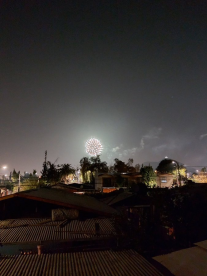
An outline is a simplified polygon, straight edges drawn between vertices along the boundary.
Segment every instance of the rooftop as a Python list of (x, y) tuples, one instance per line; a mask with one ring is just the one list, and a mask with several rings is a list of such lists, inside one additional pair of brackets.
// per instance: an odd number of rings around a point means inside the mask
[(153, 258), (155, 260), (168, 269), (173, 275), (178, 276), (206, 276), (207, 266), (207, 240), (206, 240), (202, 242), (195, 243), (196, 246), (189, 248), (176, 251), (168, 254), (157, 256)]
[(53, 221), (50, 219), (46, 218), (44, 219), (16, 219), (4, 220), (0, 221), (0, 241), (2, 244), (7, 243), (33, 242), (46, 241), (58, 241), (63, 240), (67, 241), (71, 240), (86, 239), (97, 237), (95, 229), (95, 224), (98, 223), (100, 227), (100, 230), (98, 238), (109, 237), (116, 234), (116, 231), (112, 219), (105, 219), (99, 218), (91, 219), (87, 219), (84, 221), (76, 220), (72, 220), (65, 224), (64, 221)]
[(129, 198), (133, 196), (133, 194), (129, 192), (124, 192), (114, 195), (106, 197), (100, 200), (103, 202), (109, 205), (109, 206), (120, 202), (125, 200), (125, 199)]
[(14, 276), (19, 275), (23, 276), (44, 275), (56, 275), (60, 276), (67, 275), (76, 276), (74, 275), (83, 276), (91, 275), (90, 276), (102, 275), (105, 276), (144, 276), (162, 276), (162, 274), (151, 264), (139, 254), (132, 250), (124, 250), (120, 251), (104, 251), (82, 252), (68, 253), (33, 255), (18, 255), (1, 257), (0, 262), (0, 276)]
[(11, 195), (5, 196), (0, 198), (0, 202), (3, 201), (13, 198), (17, 197), (20, 198), (26, 198), (32, 200), (40, 201), (48, 203), (50, 203), (69, 208), (75, 208), (82, 211), (99, 214), (100, 215), (104, 215), (109, 216), (118, 215), (117, 211), (111, 207), (103, 203), (92, 197), (84, 195), (78, 195), (64, 192), (63, 190), (47, 188), (40, 188), (42, 189), (34, 190), (30, 190), (13, 194)]

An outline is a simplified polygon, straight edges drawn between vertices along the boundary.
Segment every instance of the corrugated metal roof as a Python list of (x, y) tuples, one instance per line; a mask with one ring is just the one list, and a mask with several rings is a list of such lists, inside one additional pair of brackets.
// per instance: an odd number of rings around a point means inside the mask
[(95, 227), (95, 223), (99, 223), (100, 229), (100, 234), (98, 238), (111, 236), (116, 235), (116, 231), (112, 219), (105, 219), (97, 218), (95, 219), (88, 219), (84, 221), (76, 220), (72, 220), (63, 227), (59, 227), (61, 221), (53, 221), (46, 219), (17, 219), (0, 221), (0, 242), (5, 243), (31, 242), (38, 241), (49, 241), (83, 239), (89, 239), (96, 236)]
[(38, 275), (44, 276), (48, 275), (67, 276), (67, 275), (74, 276), (97, 276), (95, 275), (111, 276), (163, 276), (160, 272), (144, 258), (136, 252), (132, 250), (125, 250), (123, 251), (101, 251), (85, 252), (67, 253), (53, 254), (31, 255), (5, 256), (0, 259), (0, 275), (3, 276), (28, 276)]
[(109, 206), (99, 201), (93, 197), (88, 196), (84, 195), (79, 195), (68, 193), (67, 193), (62, 190), (47, 188), (40, 188), (42, 189), (34, 190), (29, 190), (27, 191), (14, 194), (0, 198), (0, 201), (10, 199), (8, 198), (17, 197), (28, 198), (28, 199), (41, 201), (56, 204), (67, 207), (72, 208), (76, 208), (83, 211), (90, 212), (107, 215), (117, 215), (118, 213), (116, 210)]

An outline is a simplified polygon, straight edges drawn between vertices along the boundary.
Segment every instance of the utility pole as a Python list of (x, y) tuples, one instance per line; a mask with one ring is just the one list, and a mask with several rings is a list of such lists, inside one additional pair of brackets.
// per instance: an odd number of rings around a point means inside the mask
[(20, 184), (21, 181), (20, 177), (21, 179), (20, 173), (19, 171), (19, 181), (18, 188), (18, 192), (20, 192)]
[(47, 149), (45, 152), (45, 165), (47, 162)]
[(43, 165), (42, 178), (44, 180), (48, 179), (47, 178), (47, 149), (45, 152), (45, 157)]

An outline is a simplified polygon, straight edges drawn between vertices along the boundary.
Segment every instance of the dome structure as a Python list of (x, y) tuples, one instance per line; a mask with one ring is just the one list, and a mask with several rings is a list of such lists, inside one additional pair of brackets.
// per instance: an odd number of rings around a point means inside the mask
[(158, 172), (163, 173), (173, 173), (174, 169), (175, 171), (176, 163), (178, 164), (180, 163), (172, 159), (166, 158), (162, 160), (161, 160), (157, 168), (156, 169)]

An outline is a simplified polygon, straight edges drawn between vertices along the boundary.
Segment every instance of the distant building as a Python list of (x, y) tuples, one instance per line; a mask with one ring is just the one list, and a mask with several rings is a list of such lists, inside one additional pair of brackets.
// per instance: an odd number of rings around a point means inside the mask
[(95, 190), (99, 190), (108, 193), (106, 192), (110, 192), (120, 188), (126, 188), (130, 187), (132, 183), (138, 183), (142, 182), (142, 177), (140, 173), (124, 173), (120, 174), (108, 173), (99, 173), (99, 175), (96, 171), (95, 180)]
[(191, 180), (192, 180), (196, 183), (207, 183), (207, 172), (198, 171), (196, 174), (193, 174)]
[[(111, 192), (120, 188), (126, 189), (130, 187), (133, 183), (137, 184), (143, 182), (141, 174), (136, 172), (137, 173), (125, 173), (121, 174), (105, 173), (96, 173), (95, 180), (95, 190), (99, 190), (104, 192), (105, 193)], [(167, 173), (157, 173), (156, 179), (157, 187), (164, 188), (171, 188), (173, 184), (173, 174)], [(121, 178), (121, 182), (119, 183), (120, 179), (117, 178)]]
[(1, 188), (0, 191), (0, 197), (10, 195), (12, 192), (6, 188)]
[(158, 173), (156, 178), (157, 186), (157, 187), (164, 188), (171, 188), (173, 184), (173, 178), (174, 178), (173, 174), (167, 173)]

